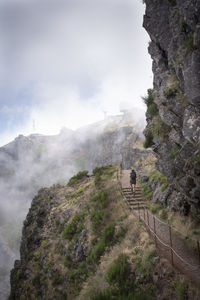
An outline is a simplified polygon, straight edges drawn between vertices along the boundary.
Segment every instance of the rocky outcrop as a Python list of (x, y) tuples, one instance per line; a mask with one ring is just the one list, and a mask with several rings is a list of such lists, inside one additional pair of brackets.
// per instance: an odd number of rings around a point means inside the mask
[[(70, 218), (77, 215), (76, 211), (79, 206), (81, 211), (81, 205), (74, 204), (73, 207), (70, 201), (70, 193), (68, 202), (64, 196), (73, 189), (66, 187), (56, 186), (49, 189), (45, 188), (41, 189), (33, 199), (31, 208), (24, 223), (20, 252), (20, 260), (15, 261), (14, 269), (11, 272), (11, 294), (9, 299), (32, 299), (31, 293), (35, 298), (44, 299), (55, 299), (54, 288), (58, 286), (61, 288), (55, 291), (58, 298), (62, 296), (62, 289), (67, 283), (67, 276), (63, 272), (62, 268), (65, 268), (65, 259), (70, 254), (70, 262), (75, 264), (80, 263), (86, 260), (86, 254), (88, 249), (87, 234), (87, 229), (82, 229), (78, 232), (74, 241), (68, 242), (63, 237), (63, 230), (69, 223)], [(76, 225), (75, 223), (73, 228), (71, 228), (69, 241), (74, 233)], [(65, 292), (68, 288), (66, 285)]]
[[(104, 216), (106, 207), (110, 211), (116, 201), (116, 197), (120, 198), (120, 193), (117, 185), (116, 176), (116, 167), (109, 166), (101, 170), (103, 175), (109, 178), (109, 182), (100, 177), (98, 183), (102, 190), (96, 189), (95, 177), (82, 172), (82, 176), (74, 176), (72, 181), (67, 185), (55, 185), (50, 188), (42, 188), (34, 198), (31, 207), (24, 223), (20, 251), (20, 260), (15, 261), (14, 269), (11, 272), (11, 293), (9, 299), (15, 300), (32, 299), (46, 299), (50, 300), (59, 299), (75, 299), (75, 297), (80, 291), (82, 284), (90, 274), (88, 273), (96, 270), (95, 264), (98, 263), (100, 257), (111, 244), (110, 239), (114, 239), (115, 227), (110, 219), (111, 215), (109, 212)], [(99, 250), (98, 241), (105, 230), (106, 241), (102, 240)], [(109, 187), (111, 195), (107, 198), (107, 191), (104, 191), (104, 183)]]
[[(91, 125), (86, 126), (75, 131), (64, 129), (58, 135), (50, 136), (45, 136), (38, 134), (33, 134), (27, 137), (20, 135), (12, 142), (0, 148), (0, 187), (1, 191), (0, 200), (0, 228), (4, 227), (9, 229), (3, 231), (2, 234), (6, 240), (12, 240), (11, 244), (15, 246), (14, 251), (18, 253), (19, 241), (21, 234), (21, 225), (26, 216), (32, 198), (40, 187), (49, 186), (59, 183), (65, 184), (72, 175), (81, 170), (85, 169), (91, 172), (95, 167), (107, 164), (120, 164), (123, 158), (125, 168), (126, 167), (130, 168), (137, 156), (132, 156), (133, 148), (137, 148), (136, 143), (141, 145), (143, 141), (144, 117), (140, 118), (141, 112), (134, 110), (134, 116), (132, 112), (125, 112), (121, 115), (108, 117), (104, 120)], [(75, 253), (80, 253), (82, 249), (77, 246), (74, 248)], [(10, 265), (7, 265), (6, 272), (7, 280), (10, 270)], [(0, 269), (0, 275), (5, 276), (5, 271)], [(138, 148), (137, 154), (142, 154)], [(17, 222), (9, 222), (14, 219)], [(1, 251), (1, 242), (0, 244), (0, 253)]]
[(172, 299), (177, 300), (183, 295), (189, 300), (199, 300), (199, 293), (183, 278), (171, 266), (166, 260), (158, 257), (153, 244), (144, 228), (128, 207), (127, 203), (123, 201), (117, 178), (117, 168), (113, 166), (96, 167), (93, 175), (88, 177), (87, 172), (80, 172), (71, 178), (68, 185), (41, 189), (33, 199), (31, 207), (24, 223), (20, 254), (20, 260), (16, 260), (14, 268), (11, 272), (11, 292), (8, 300), (62, 300), (117, 299)]
[(139, 133), (135, 132), (133, 126), (126, 126), (107, 131), (98, 135), (96, 139), (90, 139), (85, 143), (83, 145), (84, 153), (87, 153), (86, 168), (90, 170), (94, 169), (96, 166), (100, 166), (108, 164), (118, 165), (122, 163), (124, 169), (130, 169), (136, 163), (139, 158), (150, 155), (151, 150), (142, 149), (141, 147), (143, 139)]
[(147, 126), (145, 130), (146, 140), (146, 147), (152, 146), (154, 152), (157, 158), (157, 169), (165, 175), (166, 175), (169, 182), (166, 204), (187, 214), (190, 212), (196, 217), (200, 217), (200, 0), (146, 0), (146, 11), (143, 24), (150, 36), (151, 40), (149, 47), (149, 52), (153, 60), (153, 71), (154, 75), (153, 90), (148, 90), (148, 95), (145, 99), (147, 106)]

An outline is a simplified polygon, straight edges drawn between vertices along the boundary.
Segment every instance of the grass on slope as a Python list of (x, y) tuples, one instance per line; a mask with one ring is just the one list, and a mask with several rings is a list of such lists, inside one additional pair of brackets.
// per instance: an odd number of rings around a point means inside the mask
[[(28, 247), (26, 264), (23, 269), (19, 269), (16, 275), (16, 285), (20, 291), (20, 300), (30, 299), (39, 300), (45, 299), (52, 300), (57, 299), (61, 300), (68, 299), (78, 300), (127, 299), (155, 299), (160, 290), (165, 289), (167, 298), (178, 299), (177, 292), (180, 288), (180, 280), (179, 275), (175, 275), (167, 262), (159, 259), (155, 251), (155, 246), (149, 239), (143, 227), (129, 210), (122, 198), (117, 180), (116, 167), (112, 166), (106, 166), (94, 169), (94, 176), (88, 176), (84, 170), (84, 176), (74, 176), (73, 183), (65, 186), (53, 187), (44, 191), (42, 197), (38, 194), (37, 198), (41, 205), (34, 204), (34, 213), (31, 222), (27, 223), (27, 231), (33, 234), (34, 240), (38, 242), (33, 244), (33, 248)], [(48, 213), (43, 227), (38, 227), (38, 221), (44, 205)], [(188, 287), (183, 292), (188, 293)], [(27, 275), (23, 276), (25, 269)], [(172, 286), (172, 278), (174, 283)]]

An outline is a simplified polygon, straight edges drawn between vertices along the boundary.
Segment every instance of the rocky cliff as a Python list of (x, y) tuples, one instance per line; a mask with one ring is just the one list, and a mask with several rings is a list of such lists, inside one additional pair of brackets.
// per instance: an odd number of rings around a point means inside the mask
[[(144, 122), (144, 116), (139, 118), (140, 112), (137, 112), (137, 117), (134, 117), (136, 113), (134, 109), (134, 115), (130, 112), (125, 112), (124, 114), (116, 116), (111, 116), (102, 121), (82, 128), (74, 131), (63, 129), (59, 135), (51, 136), (45, 136), (37, 134), (31, 135), (27, 137), (21, 135), (12, 142), (5, 146), (0, 148), (0, 187), (1, 191), (0, 200), (0, 232), (3, 239), (0, 239), (0, 253), (4, 253), (3, 248), (5, 244), (12, 249), (17, 257), (19, 256), (19, 244), (21, 233), (22, 223), (26, 216), (32, 199), (38, 189), (58, 183), (63, 184), (67, 182), (72, 175), (81, 170), (86, 169), (91, 172), (96, 166), (101, 166), (105, 164), (120, 164), (123, 159), (123, 166), (129, 168), (142, 156), (148, 156), (151, 151), (142, 149)], [(14, 261), (13, 256), (11, 256), (6, 266), (0, 267), (0, 276), (6, 280), (7, 284), (6, 289), (0, 289), (0, 299), (6, 299), (8, 291), (8, 278), (11, 267)]]
[(146, 139), (145, 146), (152, 148), (157, 158), (156, 168), (167, 177), (169, 184), (162, 199), (162, 202), (175, 209), (183, 212), (187, 214), (191, 213), (195, 218), (200, 218), (200, 0), (146, 0), (146, 9), (143, 26), (147, 31), (150, 37), (149, 52), (153, 60), (153, 71), (154, 75), (153, 90), (148, 90), (148, 96), (144, 99), (147, 105), (147, 126), (145, 130)]
[(31, 207), (24, 223), (20, 254), (20, 260), (15, 261), (15, 266), (11, 273), (11, 289), (10, 300), (71, 300), (126, 299), (172, 299), (176, 300), (183, 299), (198, 300), (198, 293), (179, 273), (174, 271), (167, 261), (158, 257), (155, 251), (155, 247), (138, 220), (129, 209), (126, 203), (122, 199), (116, 173), (117, 168), (113, 166), (106, 166), (95, 169), (92, 176), (88, 176), (87, 172), (83, 171), (72, 177), (67, 185), (50, 187), (41, 189), (33, 199)]

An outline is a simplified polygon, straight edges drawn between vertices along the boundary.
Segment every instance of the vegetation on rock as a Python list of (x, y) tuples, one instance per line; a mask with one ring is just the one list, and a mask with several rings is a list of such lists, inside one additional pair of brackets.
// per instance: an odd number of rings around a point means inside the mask
[[(182, 290), (181, 286), (182, 278), (171, 270), (167, 273), (163, 270), (169, 267), (167, 262), (158, 258), (154, 246), (141, 224), (131, 213), (122, 199), (117, 180), (116, 167), (110, 165), (96, 168), (93, 172), (95, 176), (89, 176), (85, 172), (81, 179), (78, 175), (72, 185), (54, 186), (48, 189), (41, 189), (33, 201), (30, 211), (24, 224), (21, 251), (21, 261), (16, 263), (15, 268), (12, 272), (11, 281), (12, 286), (10, 300), (18, 299), (23, 300), (28, 299), (32, 300), (77, 299), (83, 300), (94, 299), (155, 299), (162, 289), (166, 287), (173, 299), (177, 299)], [(153, 181), (159, 180), (163, 183), (166, 183), (165, 177), (155, 172), (150, 176)], [(154, 273), (159, 271), (160, 280), (154, 282)], [(100, 184), (96, 185), (95, 178), (100, 173)], [(184, 294), (190, 287), (185, 285)], [(163, 218), (166, 218), (166, 214), (163, 210)], [(171, 285), (171, 279), (177, 284)], [(76, 201), (71, 200), (76, 196)]]

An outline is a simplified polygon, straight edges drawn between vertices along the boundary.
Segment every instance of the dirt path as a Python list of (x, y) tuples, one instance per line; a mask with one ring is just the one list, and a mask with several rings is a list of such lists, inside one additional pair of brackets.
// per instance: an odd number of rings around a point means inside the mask
[[(160, 255), (166, 258), (177, 268), (182, 272), (190, 277), (194, 281), (199, 284), (200, 280), (200, 261), (198, 253), (197, 241), (188, 240), (181, 237), (180, 238), (180, 234), (170, 228), (168, 224), (162, 221), (156, 216), (152, 214), (149, 210), (143, 209), (145, 201), (143, 197), (142, 198), (142, 193), (137, 183), (136, 188), (136, 193), (134, 196), (130, 188), (130, 174), (131, 170), (123, 170), (122, 172), (121, 181), (122, 191), (125, 197), (130, 208), (136, 216), (140, 217), (140, 218), (144, 223), (147, 230), (156, 243), (157, 249)], [(138, 202), (142, 204), (139, 207)], [(137, 205), (134, 203), (137, 202)]]

